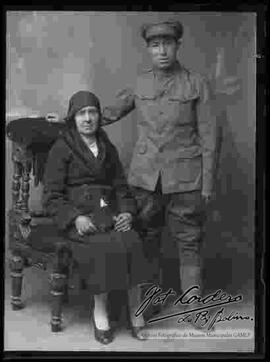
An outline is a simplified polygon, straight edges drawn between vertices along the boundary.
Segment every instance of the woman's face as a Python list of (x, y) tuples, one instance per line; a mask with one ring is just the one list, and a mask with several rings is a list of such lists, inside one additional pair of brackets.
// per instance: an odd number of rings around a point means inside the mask
[(76, 126), (79, 133), (86, 136), (90, 136), (94, 135), (97, 131), (99, 127), (99, 116), (100, 118), (99, 112), (97, 108), (93, 106), (88, 106), (83, 108), (76, 113), (74, 117)]

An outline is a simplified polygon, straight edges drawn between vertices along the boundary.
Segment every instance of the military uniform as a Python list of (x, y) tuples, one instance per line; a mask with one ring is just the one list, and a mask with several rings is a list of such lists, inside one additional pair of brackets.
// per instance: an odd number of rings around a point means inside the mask
[[(202, 236), (203, 208), (201, 196), (202, 192), (211, 192), (213, 188), (213, 179), (216, 155), (216, 125), (215, 120), (211, 113), (211, 96), (207, 79), (199, 74), (191, 71), (176, 62), (173, 68), (160, 80), (153, 69), (148, 70), (138, 77), (134, 90), (125, 90), (120, 93), (114, 106), (106, 107), (103, 111), (103, 124), (109, 124), (120, 119), (136, 108), (137, 112), (138, 138), (134, 151), (129, 171), (128, 180), (133, 189), (141, 214), (141, 232), (144, 238), (146, 254), (158, 270), (160, 247), (161, 217), (165, 217), (171, 234), (179, 247), (181, 269), (180, 273), (182, 289), (186, 289), (192, 283), (200, 283), (200, 249)], [(156, 25), (156, 33), (164, 34), (164, 27)], [(147, 31), (144, 27), (144, 38)], [(154, 31), (151, 26), (149, 32)], [(172, 31), (173, 27), (166, 27)]]

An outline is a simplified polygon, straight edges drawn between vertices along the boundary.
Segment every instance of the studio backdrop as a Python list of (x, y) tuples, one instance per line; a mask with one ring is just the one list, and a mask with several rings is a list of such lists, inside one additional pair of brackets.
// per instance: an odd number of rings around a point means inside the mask
[[(255, 24), (256, 19), (254, 14), (240, 13), (194, 13), (78, 12), (13, 12), (7, 14), (6, 100), (6, 122), (18, 118), (29, 116), (44, 116), (49, 112), (57, 112), (62, 118), (66, 115), (69, 97), (78, 90), (89, 90), (95, 92), (100, 98), (103, 106), (111, 104), (117, 92), (122, 88), (128, 86), (132, 87), (139, 73), (150, 66), (144, 42), (140, 35), (140, 27), (143, 23), (161, 21), (169, 18), (181, 21), (184, 26), (183, 42), (179, 52), (179, 59), (186, 67), (207, 75), (210, 79), (213, 86), (219, 89), (216, 98), (215, 112), (218, 120), (221, 144), (219, 166), (216, 189), (216, 200), (212, 203), (206, 227), (206, 237), (204, 246), (205, 272), (206, 283), (210, 289), (224, 288), (229, 292), (245, 292), (246, 298), (252, 298), (254, 286), (254, 214), (255, 180), (256, 70)], [(108, 134), (119, 150), (122, 162), (127, 170), (136, 138), (136, 110), (122, 120), (106, 128)], [(10, 187), (12, 179), (11, 144), (6, 140), (6, 210), (11, 207), (11, 194)], [(38, 186), (31, 194), (30, 207), (39, 210), (42, 187)]]

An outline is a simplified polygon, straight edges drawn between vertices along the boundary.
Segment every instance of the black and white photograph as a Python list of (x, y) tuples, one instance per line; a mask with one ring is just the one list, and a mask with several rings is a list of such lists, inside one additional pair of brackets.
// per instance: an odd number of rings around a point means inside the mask
[(228, 352), (251, 353), (255, 352), (255, 259), (257, 247), (263, 241), (255, 239), (256, 156), (256, 66), (259, 57), (256, 40), (256, 12), (192, 11), (188, 12), (60, 10), (35, 10), (7, 10), (6, 17), (5, 205), (4, 351), (65, 352)]

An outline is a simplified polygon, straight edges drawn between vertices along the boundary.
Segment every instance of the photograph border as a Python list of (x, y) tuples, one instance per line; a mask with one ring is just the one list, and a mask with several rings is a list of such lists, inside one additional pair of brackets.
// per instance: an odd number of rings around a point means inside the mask
[[(266, 288), (266, 272), (265, 268), (266, 242), (265, 236), (266, 216), (266, 144), (265, 140), (266, 130), (266, 113), (269, 109), (266, 104), (268, 90), (266, 76), (266, 30), (269, 26), (266, 15), (267, 4), (262, 2), (252, 5), (245, 2), (229, 6), (222, 4), (212, 5), (207, 2), (182, 4), (174, 3), (167, 5), (166, 10), (153, 5), (118, 5), (104, 6), (100, 5), (82, 6), (57, 5), (51, 6), (43, 6), (39, 5), (33, 6), (4, 6), (2, 18), (2, 50), (6, 48), (6, 11), (36, 11), (46, 10), (51, 11), (131, 11), (158, 11), (162, 12), (166, 11), (193, 12), (203, 11), (208, 12), (249, 12), (256, 13), (257, 19), (257, 30), (256, 39), (257, 45), (256, 62), (256, 176), (255, 228), (254, 243), (255, 256), (254, 260), (255, 266), (255, 353), (245, 352), (174, 352), (85, 352), (31, 351), (3, 351), (3, 360), (18, 359), (24, 359), (29, 360), (34, 358), (51, 359), (58, 359), (63, 358), (68, 359), (105, 358), (164, 358), (168, 359), (181, 358), (193, 359), (232, 358), (261, 359), (266, 357), (266, 295), (268, 296)], [(5, 250), (4, 243), (2, 243), (4, 249), (1, 254), (3, 258), (2, 267), (2, 302), (4, 302)], [(5, 134), (5, 121), (2, 121), (2, 127), (3, 143), (2, 141), (3, 161), (5, 165), (5, 145), (6, 141)], [(3, 65), (2, 72), (6, 80), (6, 50), (2, 54)], [(4, 303), (2, 303), (1, 318), (4, 327)], [(5, 120), (5, 101), (2, 110), (2, 119)], [(2, 88), (4, 95), (6, 92), (6, 84), (2, 81)], [(5, 232), (5, 219), (1, 227)], [(5, 200), (5, 188), (1, 199)], [(1, 213), (5, 217), (5, 208)]]

